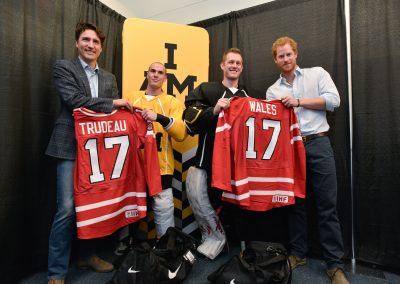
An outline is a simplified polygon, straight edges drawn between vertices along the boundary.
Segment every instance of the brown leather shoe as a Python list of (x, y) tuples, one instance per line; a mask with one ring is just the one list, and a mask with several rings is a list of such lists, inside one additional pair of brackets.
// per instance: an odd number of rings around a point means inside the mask
[(49, 279), (48, 284), (64, 284), (64, 279)]
[(349, 282), (342, 268), (337, 267), (327, 270), (327, 273), (330, 279), (332, 284), (349, 284)]
[(292, 255), (291, 254), (288, 258), (289, 262), (291, 266), (292, 271), (293, 270), (298, 267), (301, 266), (305, 265), (306, 263), (306, 258), (303, 259), (299, 257)]
[(78, 261), (78, 268), (81, 269), (91, 269), (97, 272), (103, 273), (108, 272), (110, 272), (114, 270), (114, 265), (106, 261), (95, 255), (94, 255), (89, 258), (90, 259)]

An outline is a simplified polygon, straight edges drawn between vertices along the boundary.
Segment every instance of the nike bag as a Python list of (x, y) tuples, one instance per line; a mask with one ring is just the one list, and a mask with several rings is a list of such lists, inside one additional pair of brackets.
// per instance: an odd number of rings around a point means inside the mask
[(196, 250), (197, 244), (195, 239), (175, 228), (170, 227), (162, 238), (160, 239), (152, 249), (146, 241), (139, 245), (133, 246), (132, 250), (126, 255), (118, 269), (109, 283), (118, 284), (153, 284), (182, 283), (191, 270), (195, 259), (194, 255)]
[(214, 284), (232, 283), (241, 284), (256, 284), (261, 283), (269, 284), (278, 283), (282, 284), (291, 283), (291, 269), (288, 260), (286, 250), (282, 244), (256, 241), (252, 241), (247, 244), (242, 256), (235, 256), (207, 277), (209, 281)]

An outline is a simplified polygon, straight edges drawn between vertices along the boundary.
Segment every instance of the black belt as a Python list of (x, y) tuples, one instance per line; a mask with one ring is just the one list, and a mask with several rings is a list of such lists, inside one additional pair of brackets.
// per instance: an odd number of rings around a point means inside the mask
[(302, 138), (303, 142), (307, 142), (314, 139), (319, 137), (328, 136), (328, 132), (320, 132), (320, 133), (308, 135), (306, 136), (302, 136)]

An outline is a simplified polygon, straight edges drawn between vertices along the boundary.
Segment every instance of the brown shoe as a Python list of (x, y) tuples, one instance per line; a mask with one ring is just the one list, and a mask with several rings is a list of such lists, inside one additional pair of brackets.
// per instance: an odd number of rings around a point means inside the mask
[(327, 270), (327, 273), (330, 279), (332, 284), (349, 284), (349, 282), (342, 268), (337, 267)]
[(306, 258), (303, 259), (299, 257), (292, 255), (291, 254), (288, 258), (289, 262), (291, 266), (292, 271), (293, 270), (298, 267), (301, 266), (305, 265), (306, 263)]
[(82, 261), (78, 261), (78, 268), (81, 269), (91, 269), (97, 272), (103, 273), (106, 272), (110, 272), (114, 270), (114, 265), (106, 261), (95, 255), (94, 255), (89, 258), (89, 259)]
[(64, 279), (49, 279), (48, 284), (64, 284)]

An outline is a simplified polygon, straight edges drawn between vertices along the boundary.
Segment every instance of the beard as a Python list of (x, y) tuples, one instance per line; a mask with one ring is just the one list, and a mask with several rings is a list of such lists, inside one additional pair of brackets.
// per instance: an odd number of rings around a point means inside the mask
[(282, 65), (280, 69), (281, 69), (282, 73), (290, 73), (295, 70), (296, 66), (296, 64), (294, 63), (289, 63)]

